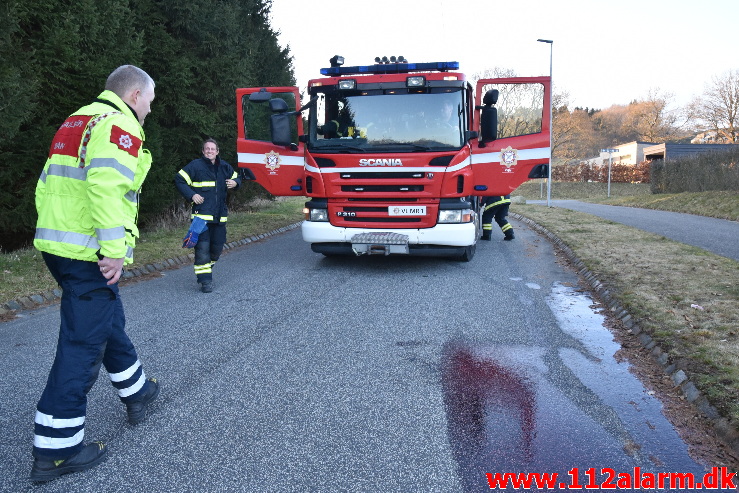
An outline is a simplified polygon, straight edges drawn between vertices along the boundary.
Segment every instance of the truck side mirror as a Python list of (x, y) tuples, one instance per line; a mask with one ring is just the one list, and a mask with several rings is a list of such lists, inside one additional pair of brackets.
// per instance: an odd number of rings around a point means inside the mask
[(278, 98), (274, 98), (269, 100), (270, 110), (274, 113), (283, 113), (288, 111), (288, 107), (286, 102), (282, 99)]
[(480, 128), (481, 137), (480, 146), (483, 147), (487, 143), (497, 139), (497, 129), (498, 125), (497, 110), (493, 105), (497, 103), (499, 92), (496, 88), (491, 90), (487, 91), (483, 98), (483, 105), (481, 113)]
[(483, 98), (483, 105), (488, 106), (496, 105), (499, 97), (499, 90), (495, 89), (492, 89), (487, 91)]
[(249, 101), (258, 103), (261, 102), (265, 102), (270, 100), (273, 94), (269, 92), (265, 88), (261, 88), (258, 92), (251, 93), (249, 96)]
[(288, 112), (287, 102), (279, 98), (274, 98), (269, 100), (270, 109), (273, 113), (270, 117), (270, 126), (271, 140), (274, 145), (285, 146), (289, 146), (292, 144), (291, 139), (290, 119), (296, 114), (293, 112)]
[(283, 146), (290, 146), (291, 142), (291, 131), (290, 124), (291, 115), (284, 113), (277, 113), (270, 116), (270, 128), (271, 140), (274, 145)]

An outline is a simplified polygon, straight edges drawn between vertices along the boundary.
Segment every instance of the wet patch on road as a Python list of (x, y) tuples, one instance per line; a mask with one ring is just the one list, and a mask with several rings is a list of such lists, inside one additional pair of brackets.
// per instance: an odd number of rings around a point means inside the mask
[(580, 470), (610, 468), (629, 473), (636, 467), (649, 472), (673, 471), (703, 474), (704, 469), (689, 457), (685, 444), (663, 415), (661, 402), (629, 370), (629, 364), (618, 357), (620, 346), (606, 326), (598, 304), (587, 295), (568, 285), (555, 284), (546, 300), (558, 323), (558, 330), (542, 333), (540, 342), (525, 346), (486, 345), (462, 340), (447, 342), (442, 353), (442, 381), (449, 439), (464, 491), (480, 491), (488, 486), (485, 473), (555, 472), (566, 481), (574, 467)]

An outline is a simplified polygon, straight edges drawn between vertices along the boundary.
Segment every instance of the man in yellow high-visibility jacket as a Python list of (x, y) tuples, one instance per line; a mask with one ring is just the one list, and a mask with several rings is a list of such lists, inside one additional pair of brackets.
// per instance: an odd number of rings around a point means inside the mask
[(132, 65), (124, 65), (112, 72), (106, 82), (105, 89), (96, 100), (68, 117), (55, 134), (48, 157), (36, 187), (37, 228), (33, 245), (41, 252), (49, 270), (62, 289), (60, 330), (55, 359), (35, 414), (32, 481), (48, 481), (66, 473), (89, 469), (106, 458), (107, 448), (100, 442), (83, 443), (87, 395), (98, 376), (101, 363), (105, 367), (121, 401), (126, 405), (129, 423), (136, 424), (144, 419), (149, 404), (159, 395), (159, 385), (154, 378), (147, 379), (134, 346), (125, 332), (125, 318), (117, 284), (125, 264), (131, 263), (138, 230), (136, 224), (140, 188), (151, 166), (150, 153), (142, 147), (145, 139), (142, 126), (154, 96), (154, 82), (146, 72)]

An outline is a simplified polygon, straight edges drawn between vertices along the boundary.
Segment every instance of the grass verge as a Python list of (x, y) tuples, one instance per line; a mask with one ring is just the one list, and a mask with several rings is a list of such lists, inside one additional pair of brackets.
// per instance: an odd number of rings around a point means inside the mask
[[(583, 213), (561, 208), (527, 204), (514, 204), (512, 210), (540, 224), (559, 237), (609, 289), (612, 295), (690, 377), (697, 387), (722, 414), (739, 423), (739, 262), (653, 234)], [(631, 185), (612, 188), (611, 199), (605, 197), (603, 184), (554, 184), (553, 189), (560, 192), (569, 186), (571, 196), (564, 197), (552, 191), (552, 199), (575, 198), (588, 201), (644, 207), (736, 219), (736, 212), (739, 208), (739, 195), (735, 192), (715, 192), (650, 195)], [(515, 191), (529, 200), (540, 200), (540, 187), (529, 183)]]

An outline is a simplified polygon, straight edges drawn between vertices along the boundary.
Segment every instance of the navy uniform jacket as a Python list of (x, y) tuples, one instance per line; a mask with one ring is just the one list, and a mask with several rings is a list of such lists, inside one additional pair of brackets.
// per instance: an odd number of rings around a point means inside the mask
[(191, 218), (200, 217), (208, 222), (223, 223), (227, 221), (228, 211), (226, 203), (227, 192), (226, 179), (233, 179), (237, 184), (233, 191), (241, 186), (241, 178), (231, 165), (217, 156), (214, 164), (208, 159), (203, 156), (190, 162), (175, 175), (175, 183), (179, 191), (188, 201), (196, 194), (200, 194), (205, 199), (202, 204), (192, 203)]

